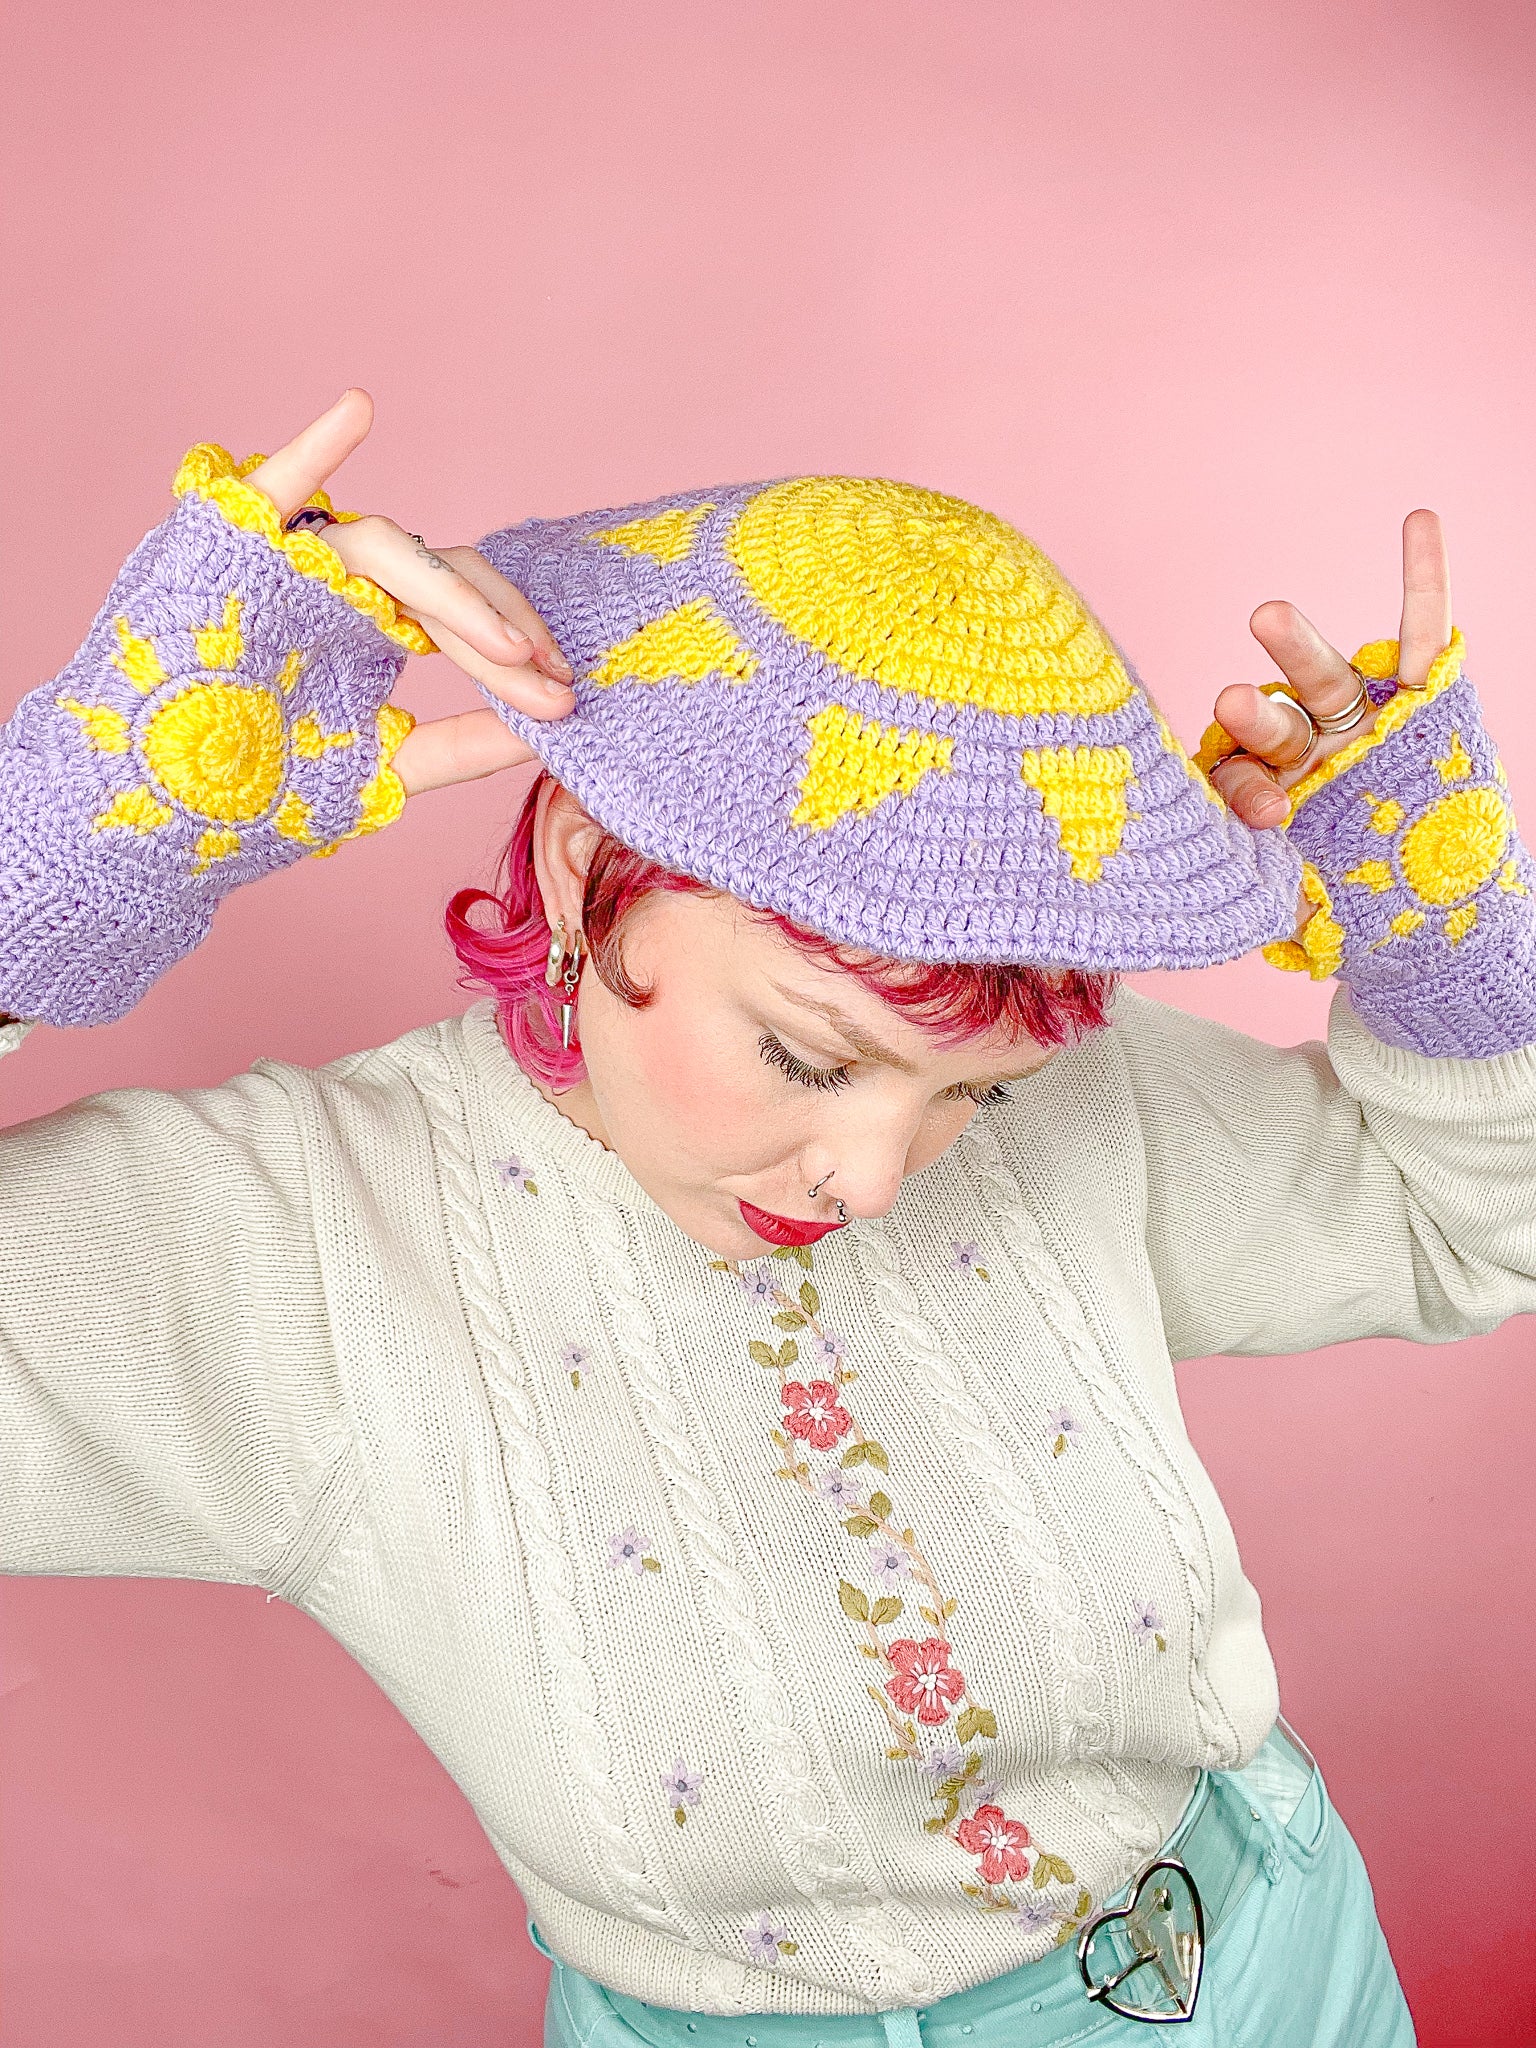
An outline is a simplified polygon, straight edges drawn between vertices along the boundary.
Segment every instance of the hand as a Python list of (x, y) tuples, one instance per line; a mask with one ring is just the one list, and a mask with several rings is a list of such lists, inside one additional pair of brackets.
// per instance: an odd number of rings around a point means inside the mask
[[(1255, 830), (1284, 824), (1291, 808), (1284, 794), (1323, 760), (1371, 729), (1379, 712), (1373, 710), (1347, 734), (1319, 735), (1314, 745), (1307, 725), (1295, 708), (1249, 684), (1224, 688), (1215, 700), (1215, 716), (1240, 748), (1215, 766), (1210, 777), (1234, 813)], [(1422, 688), (1434, 659), (1451, 640), (1452, 622), (1448, 561), (1440, 520), (1429, 510), (1410, 512), (1403, 526), (1403, 597), (1398, 680), (1404, 688)], [(1276, 600), (1261, 605), (1250, 618), (1251, 631), (1280, 669), (1287, 688), (1309, 710), (1328, 716), (1344, 710), (1355, 698), (1359, 683), (1348, 662), (1292, 604)]]
[[(328, 526), (323, 536), (352, 572), (366, 576), (388, 592), (404, 612), (419, 622), (453, 664), (499, 697), (536, 719), (558, 719), (574, 708), (570, 669), (543, 623), (515, 587), (469, 546), (433, 551), (385, 516), (369, 515)], [(492, 709), (484, 708), (419, 724), (402, 742), (391, 763), (410, 794), (476, 779), (535, 758)], [(271, 500), (284, 522), (322, 486), (367, 436), (373, 421), (373, 403), (367, 392), (354, 388), (245, 479)]]

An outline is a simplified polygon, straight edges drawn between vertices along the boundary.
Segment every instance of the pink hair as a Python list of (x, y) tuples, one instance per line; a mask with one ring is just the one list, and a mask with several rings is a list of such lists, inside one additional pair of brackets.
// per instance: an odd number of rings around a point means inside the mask
[[(1044, 1046), (1065, 1046), (1107, 1023), (1107, 1004), (1116, 979), (1110, 974), (1019, 966), (911, 963), (871, 957), (822, 937), (773, 912), (756, 912), (800, 950), (839, 969), (946, 1044), (998, 1029)], [(470, 888), (457, 891), (446, 910), (446, 928), (461, 967), (463, 985), (486, 988), (496, 999), (504, 1038), (520, 1067), (557, 1092), (578, 1084), (585, 1072), (578, 1047), (561, 1049), (558, 996), (544, 981), (550, 934), (532, 855), (538, 796), (548, 777), (541, 774), (528, 793), (499, 866), (496, 893)], [(619, 942), (621, 923), (636, 904), (655, 891), (712, 894), (706, 884), (650, 861), (604, 832), (585, 874), (582, 931), (591, 965), (608, 989), (633, 1007), (645, 1007), (654, 993), (632, 981), (622, 960)], [(471, 923), (471, 912), (483, 903), (491, 908), (488, 924)]]

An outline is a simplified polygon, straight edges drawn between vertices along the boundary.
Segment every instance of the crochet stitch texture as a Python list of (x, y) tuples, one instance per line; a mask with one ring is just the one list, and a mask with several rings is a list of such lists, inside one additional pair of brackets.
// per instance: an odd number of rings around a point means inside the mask
[(216, 906), (236, 886), (390, 823), (403, 808), (405, 790), (389, 762), (414, 720), (387, 700), (408, 652), (431, 652), (433, 642), (375, 585), (350, 573), (320, 536), (283, 533), (271, 502), (241, 478), (259, 457), (238, 466), (224, 450), (207, 444), (191, 450), (174, 482), (178, 508), (130, 555), (80, 651), (57, 679), (26, 696), (0, 732), (0, 1010), (57, 1024), (96, 1024), (124, 1015), (162, 973), (205, 938)]
[(1293, 931), (1300, 863), (1281, 834), (1253, 835), (1223, 806), (1081, 597), (1040, 550), (1004, 521), (961, 500), (878, 478), (803, 477), (683, 493), (621, 510), (528, 522), (487, 537), (480, 548), (533, 602), (577, 670), (578, 711), (560, 724), (543, 725), (498, 702), (495, 708), (605, 827), (638, 851), (835, 939), (897, 958), (1128, 969), (1212, 965)]
[[(644, 854), (836, 939), (894, 957), (1126, 970), (1213, 965), (1261, 945), (1274, 965), (1341, 977), (1371, 1028), (1388, 1043), (1436, 1055), (1485, 1058), (1536, 1041), (1536, 879), (1454, 638), (1420, 692), (1397, 689), (1395, 642), (1372, 643), (1356, 656), (1380, 711), (1376, 724), (1297, 786), (1289, 830), (1254, 834), (1226, 809), (1207, 773), (1235, 745), (1217, 725), (1192, 763), (1103, 627), (1048, 557), (1004, 521), (963, 501), (884, 479), (805, 477), (681, 494), (625, 509), (522, 524), (488, 536), (481, 549), (535, 604), (577, 669), (578, 713), (544, 726), (498, 702), (495, 707), (605, 828)], [(1294, 940), (1298, 886), (1316, 908)]]

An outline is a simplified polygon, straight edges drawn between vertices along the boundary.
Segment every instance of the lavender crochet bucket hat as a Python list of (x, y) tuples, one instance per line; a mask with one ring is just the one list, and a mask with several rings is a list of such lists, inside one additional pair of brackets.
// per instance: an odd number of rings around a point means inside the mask
[(1004, 521), (961, 500), (885, 479), (805, 477), (682, 493), (638, 506), (512, 526), (479, 544), (544, 617), (576, 671), (577, 711), (559, 724), (536, 723), (498, 702), (496, 709), (602, 826), (640, 853), (845, 944), (900, 959), (1126, 970), (1209, 966), (1292, 932), (1301, 861), (1282, 833), (1254, 834), (1232, 815), (1187, 754), (1090, 609), (1046, 556)]

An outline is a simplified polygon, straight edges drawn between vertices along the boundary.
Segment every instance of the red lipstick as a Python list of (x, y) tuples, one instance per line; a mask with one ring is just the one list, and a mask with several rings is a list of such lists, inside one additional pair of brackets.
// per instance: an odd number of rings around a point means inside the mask
[(737, 1204), (743, 1219), (754, 1234), (770, 1244), (785, 1246), (811, 1244), (843, 1226), (837, 1221), (825, 1223), (786, 1218), (763, 1210), (743, 1200)]

